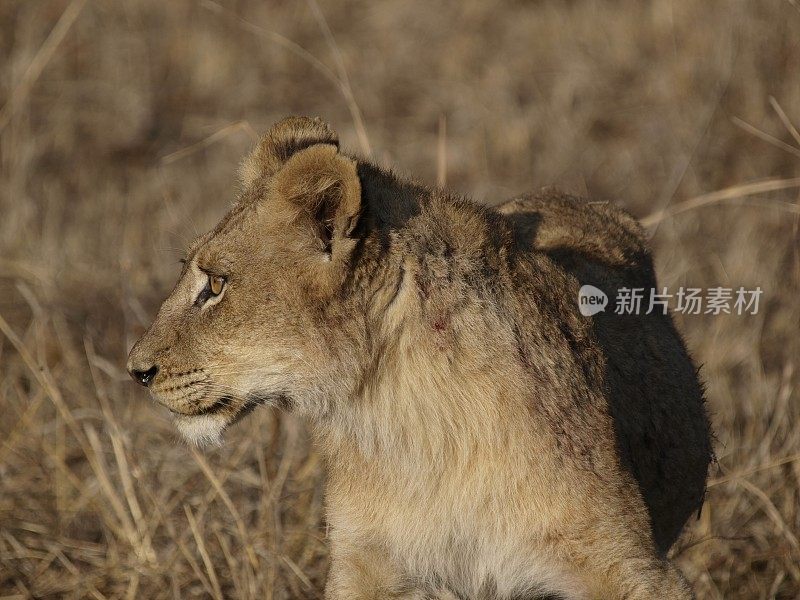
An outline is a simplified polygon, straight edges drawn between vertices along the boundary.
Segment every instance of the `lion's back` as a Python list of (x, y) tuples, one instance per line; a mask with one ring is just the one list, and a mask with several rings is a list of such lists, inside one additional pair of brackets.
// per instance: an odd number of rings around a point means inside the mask
[[(643, 232), (633, 217), (610, 203), (594, 203), (547, 189), (541, 193), (514, 199), (497, 208), (510, 222), (517, 247), (521, 252), (546, 256), (549, 264), (566, 276), (566, 289), (555, 293), (570, 295), (575, 301), (560, 304), (559, 310), (568, 311), (564, 322), (590, 319), (590, 341), (602, 354), (605, 364), (601, 365), (602, 381), (594, 383), (602, 387), (608, 409), (612, 418), (617, 447), (622, 463), (634, 476), (651, 515), (656, 545), (664, 551), (674, 542), (687, 518), (701, 507), (711, 453), (709, 424), (697, 371), (670, 316), (657, 311), (647, 314), (649, 291), (656, 289), (656, 279)], [(585, 284), (590, 284), (604, 291), (610, 299), (606, 310), (588, 318), (578, 314), (578, 289)], [(640, 288), (645, 290), (640, 314), (615, 314), (614, 308), (620, 288)]]

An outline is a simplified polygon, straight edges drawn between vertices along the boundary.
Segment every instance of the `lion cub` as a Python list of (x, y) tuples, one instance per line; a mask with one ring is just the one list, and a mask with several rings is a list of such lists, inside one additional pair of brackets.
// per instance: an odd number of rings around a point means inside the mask
[(551, 192), (516, 199), (494, 210), (403, 179), (339, 151), (337, 136), (320, 120), (290, 118), (275, 124), (243, 165), (240, 199), (215, 229), (192, 243), (180, 279), (149, 330), (130, 351), (129, 373), (172, 411), (178, 429), (193, 442), (218, 440), (225, 428), (258, 405), (278, 405), (308, 418), (328, 465), (327, 506), (332, 560), (325, 598), (350, 600), (394, 598), (527, 599), (542, 597), (617, 599), (692, 598), (691, 588), (664, 557), (686, 520), (701, 507), (711, 453), (708, 420), (695, 369), (668, 314), (580, 314), (578, 288), (589, 283), (613, 297), (621, 287), (655, 288), (653, 267), (638, 224), (621, 210)]

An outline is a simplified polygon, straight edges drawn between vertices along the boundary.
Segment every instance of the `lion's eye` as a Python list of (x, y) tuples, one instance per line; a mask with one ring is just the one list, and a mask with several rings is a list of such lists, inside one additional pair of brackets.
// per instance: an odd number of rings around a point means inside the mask
[(219, 296), (224, 290), (226, 281), (224, 277), (209, 274), (206, 284), (199, 294), (195, 302), (195, 306), (202, 306), (210, 299)]
[(218, 296), (222, 292), (225, 282), (224, 278), (218, 276), (210, 275), (208, 284), (210, 289), (213, 296)]

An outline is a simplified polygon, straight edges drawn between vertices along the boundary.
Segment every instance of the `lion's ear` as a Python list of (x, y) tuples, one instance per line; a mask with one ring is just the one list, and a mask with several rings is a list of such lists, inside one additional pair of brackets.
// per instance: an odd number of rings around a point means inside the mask
[(327, 144), (318, 144), (296, 152), (274, 176), (271, 186), (276, 198), (274, 217), (282, 214), (285, 225), (290, 227), (299, 244), (308, 248), (314, 253), (324, 253), (333, 258), (347, 254), (354, 246), (353, 234), (361, 208), (361, 187), (355, 161), (340, 154), (335, 146)]
[(261, 139), (254, 150), (243, 162), (239, 171), (240, 180), (245, 190), (262, 176), (270, 177), (275, 175), (294, 154), (306, 148), (319, 144), (330, 145), (338, 149), (339, 142), (337, 136), (325, 122), (318, 118), (300, 117), (288, 117), (276, 123)]

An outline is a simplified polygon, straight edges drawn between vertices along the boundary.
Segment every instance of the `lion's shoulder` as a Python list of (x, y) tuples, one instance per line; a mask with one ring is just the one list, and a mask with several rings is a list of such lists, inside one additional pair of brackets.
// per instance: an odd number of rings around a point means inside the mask
[(551, 188), (547, 188), (509, 200), (496, 207), (497, 211), (508, 219), (511, 224), (517, 244), (527, 250), (544, 252), (570, 264), (589, 263), (611, 270), (639, 271), (652, 274), (652, 262), (643, 230), (634, 217), (614, 203), (593, 201), (567, 194)]

